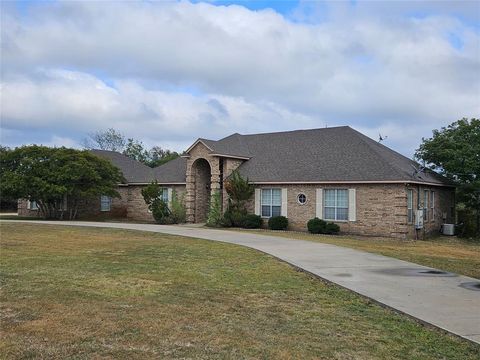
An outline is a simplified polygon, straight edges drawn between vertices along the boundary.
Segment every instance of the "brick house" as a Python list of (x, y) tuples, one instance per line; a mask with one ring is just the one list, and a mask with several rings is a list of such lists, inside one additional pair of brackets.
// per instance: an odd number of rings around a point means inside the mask
[[(415, 217), (419, 214), (417, 210), (423, 210), (424, 227), (421, 234), (438, 232), (442, 223), (453, 222), (455, 189), (445, 178), (429, 170), (420, 171), (418, 164), (381, 144), (348, 127), (349, 126), (329, 128), (249, 135), (234, 134), (217, 141), (200, 138), (188, 148), (183, 156), (153, 169), (115, 152), (92, 150), (96, 154), (106, 158), (123, 171), (127, 183), (119, 185), (120, 199), (105, 198), (86, 201), (79, 216), (85, 218), (103, 216), (126, 217), (133, 220), (152, 221), (152, 216), (148, 211), (140, 192), (143, 186), (156, 179), (164, 188), (164, 199), (169, 202), (174, 190), (185, 202), (188, 223), (205, 223), (211, 194), (220, 190), (224, 211), (227, 204), (227, 194), (222, 185), (235, 168), (255, 186), (255, 194), (248, 205), (250, 212), (260, 215), (265, 219), (277, 215), (287, 216), (291, 229), (306, 230), (306, 222), (315, 216), (338, 224), (344, 233), (409, 238), (415, 237)], [(36, 211), (25, 201), (19, 201), (19, 215), (33, 215)]]

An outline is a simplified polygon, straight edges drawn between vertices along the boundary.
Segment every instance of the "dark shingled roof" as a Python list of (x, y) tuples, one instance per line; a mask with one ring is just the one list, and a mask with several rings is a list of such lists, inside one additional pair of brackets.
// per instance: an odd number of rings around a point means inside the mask
[(167, 162), (153, 169), (155, 177), (159, 183), (186, 183), (186, 158), (180, 157)]
[[(442, 185), (452, 185), (447, 179), (429, 170), (418, 172), (419, 165), (415, 162), (358, 132), (347, 126), (329, 128), (246, 135), (236, 133), (217, 141), (205, 139), (198, 139), (211, 148), (211, 153), (237, 157), (249, 158), (239, 168), (240, 173), (252, 182), (356, 182), (387, 182), (391, 181), (432, 183)], [(119, 153), (108, 151), (92, 150), (97, 154), (110, 160), (123, 171), (126, 180), (130, 183), (149, 183), (155, 178), (161, 183), (186, 183), (186, 158), (177, 158), (156, 168), (152, 169)]]
[(154, 178), (152, 169), (142, 163), (130, 158), (123, 154), (114, 151), (100, 150), (90, 150), (93, 154), (111, 161), (113, 165), (117, 166), (122, 172), (127, 183), (150, 183)]
[(415, 162), (358, 132), (347, 126), (338, 127), (247, 135), (234, 134), (217, 141), (202, 139), (216, 153), (251, 158), (239, 167), (239, 172), (253, 182), (300, 182), (385, 181), (426, 182), (440, 184), (450, 184), (445, 178), (431, 171), (426, 170), (418, 174), (414, 174), (419, 165)]
[(177, 158), (153, 169), (147, 166), (142, 163), (130, 158), (123, 154), (114, 151), (100, 150), (91, 150), (92, 153), (96, 155), (111, 161), (113, 165), (117, 166), (122, 172), (127, 183), (150, 183), (156, 179), (159, 183), (185, 183), (186, 179), (186, 158)]

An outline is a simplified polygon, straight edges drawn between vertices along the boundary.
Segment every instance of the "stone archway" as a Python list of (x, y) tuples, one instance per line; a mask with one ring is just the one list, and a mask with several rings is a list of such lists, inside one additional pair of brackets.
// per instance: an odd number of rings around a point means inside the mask
[(194, 177), (194, 223), (201, 223), (206, 222), (209, 208), (211, 189), (211, 167), (209, 163), (206, 159), (198, 158), (192, 165), (192, 173)]

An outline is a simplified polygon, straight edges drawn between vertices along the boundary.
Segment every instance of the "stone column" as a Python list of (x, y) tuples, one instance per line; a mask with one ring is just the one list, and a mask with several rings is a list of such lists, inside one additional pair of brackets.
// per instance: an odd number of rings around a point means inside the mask
[(191, 160), (187, 160), (186, 183), (185, 208), (186, 206), (186, 223), (195, 223), (195, 176), (192, 167), (193, 163)]

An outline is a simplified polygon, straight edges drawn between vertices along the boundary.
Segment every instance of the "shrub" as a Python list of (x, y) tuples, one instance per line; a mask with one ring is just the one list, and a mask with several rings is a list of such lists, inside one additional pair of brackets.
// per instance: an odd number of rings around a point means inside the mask
[(157, 199), (153, 200), (149, 207), (156, 222), (160, 224), (172, 224), (173, 222), (169, 208), (167, 203), (160, 199)]
[(328, 234), (338, 234), (340, 230), (340, 226), (334, 223), (330, 222), (331, 223), (327, 223), (325, 227), (325, 233)]
[(288, 220), (286, 217), (282, 216), (274, 216), (276, 217), (271, 217), (268, 221), (268, 225), (269, 229), (274, 230), (286, 230), (288, 226)]
[(238, 206), (229, 199), (227, 209), (224, 214), (221, 223), (222, 226), (227, 227), (244, 227), (245, 219), (247, 215), (247, 210), (242, 206)]
[(171, 208), (171, 216), (174, 224), (175, 223), (185, 223), (186, 221), (186, 208), (184, 202), (184, 197), (179, 198), (179, 197), (176, 191), (172, 191)]
[(223, 218), (221, 208), (221, 196), (219, 191), (216, 191), (211, 197), (209, 212), (208, 213), (206, 225), (212, 227), (217, 227), (221, 226), (223, 222), (222, 220)]
[(307, 223), (307, 228), (310, 233), (315, 234), (321, 234), (325, 232), (325, 229), (327, 224), (324, 220), (317, 218), (319, 217), (314, 217), (316, 218), (310, 219)]
[(261, 216), (253, 214), (249, 214), (245, 216), (243, 224), (243, 227), (250, 229), (254, 229), (259, 228), (262, 226), (262, 220)]
[(336, 234), (340, 231), (340, 227), (336, 224), (332, 222), (327, 223), (327, 222), (323, 220), (316, 217), (307, 222), (307, 227), (309, 232), (313, 234)]

